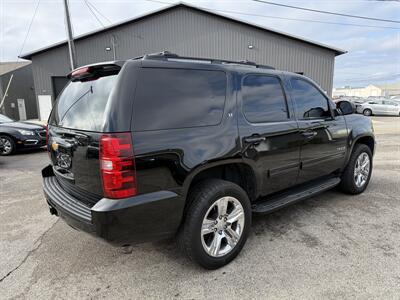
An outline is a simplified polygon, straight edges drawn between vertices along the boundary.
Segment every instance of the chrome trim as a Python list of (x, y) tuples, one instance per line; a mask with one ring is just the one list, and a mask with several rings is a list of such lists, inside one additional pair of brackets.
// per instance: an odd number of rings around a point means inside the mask
[(28, 139), (24, 141), (24, 144), (34, 145), (38, 144), (39, 140)]

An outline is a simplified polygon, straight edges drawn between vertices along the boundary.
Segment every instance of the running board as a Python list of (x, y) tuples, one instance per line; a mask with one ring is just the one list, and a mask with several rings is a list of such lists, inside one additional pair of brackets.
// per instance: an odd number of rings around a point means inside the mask
[(258, 214), (264, 214), (272, 212), (284, 207), (303, 200), (316, 195), (327, 190), (331, 189), (340, 183), (340, 179), (336, 177), (322, 181), (324, 182), (319, 181), (319, 182), (312, 185), (308, 185), (305, 187), (297, 187), (294, 191), (281, 194), (268, 198), (264, 201), (256, 203), (252, 206), (253, 213)]

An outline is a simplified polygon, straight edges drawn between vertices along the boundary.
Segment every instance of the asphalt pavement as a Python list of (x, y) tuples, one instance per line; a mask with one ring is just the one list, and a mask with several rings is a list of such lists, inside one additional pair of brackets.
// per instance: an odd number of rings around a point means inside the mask
[(357, 196), (348, 196), (334, 190), (266, 216), (254, 218), (251, 235), (241, 254), (230, 265), (214, 271), (206, 271), (189, 262), (177, 249), (173, 240), (137, 245), (129, 254), (71, 228), (56, 217), (50, 215), (42, 193), (40, 169), (48, 163), (47, 152), (39, 151), (0, 158), (0, 299), (78, 299), (82, 298), (143, 299), (147, 298), (222, 299), (288, 298), (295, 299), (328, 299), (361, 298), (400, 299), (400, 118), (384, 117), (373, 117), (378, 143), (371, 182), (365, 193)]

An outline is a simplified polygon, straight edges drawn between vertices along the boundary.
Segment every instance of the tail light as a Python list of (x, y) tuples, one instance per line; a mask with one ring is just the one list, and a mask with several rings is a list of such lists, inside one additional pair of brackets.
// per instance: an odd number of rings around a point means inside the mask
[(131, 133), (117, 133), (113, 134), (102, 134), (100, 141), (100, 164), (101, 174), (104, 196), (108, 198), (117, 199), (133, 196), (137, 194), (135, 163)]

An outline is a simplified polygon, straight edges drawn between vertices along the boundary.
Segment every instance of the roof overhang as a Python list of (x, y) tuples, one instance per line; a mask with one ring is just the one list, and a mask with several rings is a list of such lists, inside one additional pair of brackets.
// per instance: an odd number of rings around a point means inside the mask
[[(170, 5), (135, 17), (115, 24), (107, 27), (89, 32), (75, 37), (74, 40), (81, 40), (94, 35), (112, 30), (141, 20), (149, 17), (154, 16), (179, 7), (188, 8), (222, 18), (231, 21), (274, 33), (282, 36), (300, 41), (309, 44), (335, 52), (335, 56), (347, 53), (347, 51), (321, 43), (313, 41), (294, 35), (266, 27), (260, 25), (235, 18), (222, 13), (217, 12), (182, 2)], [(67, 41), (65, 40), (24, 54), (18, 57), (31, 60), (32, 56), (36, 55), (49, 50), (66, 45)]]

